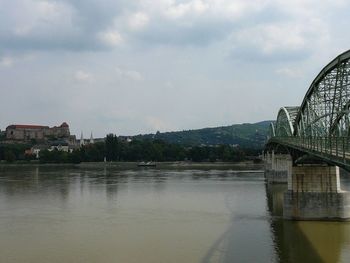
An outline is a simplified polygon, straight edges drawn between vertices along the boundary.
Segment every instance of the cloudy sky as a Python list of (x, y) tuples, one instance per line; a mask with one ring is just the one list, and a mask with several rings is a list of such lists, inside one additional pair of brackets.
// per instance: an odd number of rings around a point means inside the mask
[(255, 122), (274, 118), (280, 106), (299, 105), (309, 85), (323, 66), (340, 53), (350, 48), (350, 34), (348, 34), (350, 22), (350, 2), (339, 0), (248, 0), (44, 0), (0, 0), (0, 129), (15, 123), (56, 125), (65, 121), (69, 123), (73, 134), (93, 132), (95, 136), (103, 136), (108, 132), (127, 135), (160, 131), (180, 130), (247, 122)]

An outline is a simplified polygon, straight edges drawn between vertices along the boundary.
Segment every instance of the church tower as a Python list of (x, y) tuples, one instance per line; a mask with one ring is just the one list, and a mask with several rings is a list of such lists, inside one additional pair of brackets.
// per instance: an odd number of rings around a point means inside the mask
[(85, 142), (83, 136), (83, 132), (81, 132), (80, 144), (80, 148), (81, 147), (85, 145)]
[(90, 142), (90, 144), (94, 144), (94, 140), (92, 132), (91, 133), (89, 144)]

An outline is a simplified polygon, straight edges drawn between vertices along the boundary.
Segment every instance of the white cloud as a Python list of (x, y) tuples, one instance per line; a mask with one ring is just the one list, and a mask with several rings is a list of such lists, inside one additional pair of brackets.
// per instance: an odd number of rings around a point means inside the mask
[(53, 29), (57, 34), (63, 31), (69, 31), (72, 27), (72, 19), (74, 15), (72, 8), (68, 5), (64, 3), (56, 1), (55, 2), (43, 1), (36, 1), (31, 0), (27, 1), (14, 1), (19, 3), (17, 6), (15, 2), (13, 5), (13, 9), (9, 9), (9, 12), (15, 16), (20, 16), (20, 19), (16, 19), (13, 24), (13, 35), (21, 37), (29, 36), (32, 34), (38, 34), (51, 33)]
[[(64, 0), (16, 0), (6, 1), (0, 0), (0, 66), (1, 70), (0, 87), (12, 87), (14, 91), (4, 102), (4, 108), (16, 103), (23, 107), (0, 117), (10, 122), (17, 117), (23, 118), (23, 111), (27, 119), (36, 115), (39, 122), (51, 121), (49, 117), (54, 115), (40, 113), (42, 103), (47, 103), (53, 110), (62, 109), (62, 118), (71, 117), (76, 126), (88, 124), (96, 127), (103, 136), (112, 126), (135, 133), (176, 128), (193, 128), (220, 123), (229, 124), (239, 121), (256, 121), (276, 115), (273, 108), (286, 104), (297, 105), (306, 91), (306, 87), (324, 65), (349, 46), (350, 38), (346, 33), (350, 20), (348, 13), (350, 1), (340, 0), (139, 0), (135, 1), (115, 0), (82, 0), (78, 1)], [(118, 112), (132, 111), (134, 116), (130, 113), (105, 123), (112, 123), (107, 128), (99, 117), (114, 108), (118, 105)], [(257, 106), (264, 100), (264, 110), (249, 110), (246, 100)], [(25, 94), (23, 103), (17, 103), (16, 94)], [(83, 94), (76, 87), (90, 86)], [(28, 53), (34, 54), (36, 58), (23, 60)], [(60, 88), (60, 97), (49, 95)], [(92, 121), (81, 121), (90, 116), (97, 119)], [(85, 109), (93, 107), (92, 114), (87, 114)], [(63, 102), (71, 108), (59, 107)], [(108, 98), (103, 98), (103, 94), (113, 94)], [(237, 55), (238, 59), (231, 59)]]
[(148, 116), (145, 118), (146, 120), (147, 125), (149, 125), (153, 131), (153, 132), (158, 131), (168, 131), (173, 129), (172, 125), (171, 125), (158, 117), (152, 116)]
[(172, 81), (166, 81), (164, 86), (165, 86), (166, 89), (173, 89), (174, 87), (174, 85)]
[(330, 28), (328, 24), (316, 18), (309, 17), (307, 18), (301, 18), (295, 21), (271, 22), (256, 25), (249, 27), (244, 27), (237, 30), (237, 32), (233, 33), (231, 41), (237, 56), (248, 56), (250, 54), (254, 54), (256, 58), (263, 58), (265, 62), (269, 61), (272, 62), (274, 58), (286, 60), (293, 59), (305, 59), (315, 52), (318, 48), (328, 46), (331, 36)]
[(140, 12), (138, 12), (130, 16), (129, 21), (129, 25), (131, 29), (135, 30), (139, 30), (147, 26), (149, 22), (150, 18), (149, 17), (146, 13)]
[(210, 4), (210, 9), (213, 14), (217, 17), (221, 17), (230, 20), (236, 20), (242, 18), (247, 15), (257, 13), (263, 11), (264, 9), (270, 1), (266, 0), (252, 0), (248, 1), (244, 0), (207, 0)]
[(107, 30), (109, 31), (102, 32), (98, 34), (98, 37), (103, 44), (107, 46), (114, 47), (121, 45), (123, 41), (123, 39), (121, 35), (118, 31), (112, 30)]
[(86, 82), (86, 81), (90, 81), (94, 78), (93, 77), (91, 74), (81, 70), (78, 70), (75, 74), (74, 76), (77, 81)]
[(242, 17), (248, 13), (254, 13), (263, 9), (266, 4), (271, 1), (265, 0), (248, 0), (250, 1), (242, 0), (193, 0), (185, 1), (163, 0), (143, 0), (141, 5), (144, 9), (156, 15), (164, 16), (164, 17), (175, 20), (186, 17), (188, 19), (198, 16), (209, 17), (215, 19), (220, 19), (224, 18), (230, 20)]
[(236, 36), (236, 40), (243, 45), (251, 45), (261, 50), (264, 54), (268, 54), (272, 53), (276, 51), (285, 50), (298, 50), (303, 48), (306, 44), (304, 30), (297, 25), (293, 24), (277, 24), (279, 25), (272, 24), (267, 25), (259, 25), (255, 27), (241, 30)]
[(22, 25), (20, 26), (16, 26), (13, 30), (14, 35), (22, 37), (27, 35), (31, 32), (32, 28), (32, 26), (26, 25)]
[(130, 70), (126, 70), (119, 67), (116, 67), (115, 70), (116, 73), (119, 78), (123, 78), (132, 80), (137, 81), (139, 81), (143, 79), (142, 75), (138, 71)]
[(12, 57), (4, 57), (0, 59), (0, 66), (8, 68), (13, 66), (15, 61), (14, 60)]
[(170, 5), (164, 12), (164, 14), (168, 17), (173, 19), (177, 19), (189, 14), (194, 15), (199, 15), (203, 13), (209, 8), (208, 4), (201, 0), (194, 0), (185, 3), (175, 4)]
[(302, 77), (303, 74), (302, 73), (299, 69), (294, 69), (287, 67), (282, 67), (284, 68), (280, 68), (275, 71), (276, 73), (280, 75), (285, 76), (292, 78), (297, 78)]

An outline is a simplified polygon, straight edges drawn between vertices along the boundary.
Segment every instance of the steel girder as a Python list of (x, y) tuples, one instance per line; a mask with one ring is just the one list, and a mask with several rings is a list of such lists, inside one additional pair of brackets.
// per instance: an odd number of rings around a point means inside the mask
[(297, 136), (317, 137), (338, 136), (349, 136), (349, 119), (350, 97), (350, 50), (349, 50), (331, 61), (318, 75), (312, 83), (302, 103), (294, 124), (294, 135)]
[(293, 125), (296, 117), (299, 110), (299, 107), (281, 107), (279, 111), (277, 118), (275, 130), (275, 136), (280, 137), (286, 137), (293, 136), (294, 132), (294, 128)]
[(271, 128), (273, 132), (271, 137), (267, 143), (266, 148), (277, 147), (273, 145), (280, 145), (297, 150), (306, 154), (310, 154), (327, 162), (342, 166), (350, 171), (350, 50), (343, 53), (333, 60), (319, 73), (310, 86), (300, 107), (282, 107), (279, 111), (277, 118), (276, 125)]
[(275, 130), (275, 126), (273, 122), (271, 122), (269, 128), (269, 138), (275, 137), (276, 135)]

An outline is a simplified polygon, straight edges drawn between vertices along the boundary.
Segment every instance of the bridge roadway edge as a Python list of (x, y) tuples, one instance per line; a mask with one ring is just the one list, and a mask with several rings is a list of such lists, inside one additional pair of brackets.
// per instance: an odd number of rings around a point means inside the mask
[(344, 169), (349, 172), (350, 172), (350, 160), (348, 165), (345, 159), (345, 163), (343, 158), (332, 155), (330, 155), (316, 151), (303, 147), (298, 146), (294, 144), (286, 142), (282, 142), (279, 140), (275, 138), (270, 138), (268, 144), (273, 143), (279, 144), (293, 149), (299, 151), (300, 151), (320, 159), (328, 163), (328, 164), (338, 166)]

